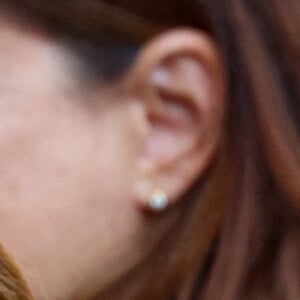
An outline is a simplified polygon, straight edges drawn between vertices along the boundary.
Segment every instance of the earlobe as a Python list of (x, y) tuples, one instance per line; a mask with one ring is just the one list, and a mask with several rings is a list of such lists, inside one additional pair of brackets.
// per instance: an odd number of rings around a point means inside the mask
[[(218, 49), (212, 38), (198, 32), (186, 30), (179, 30), (165, 34), (145, 47), (130, 75), (132, 84), (136, 84), (136, 94), (144, 110), (148, 130), (139, 156), (140, 176), (137, 183), (140, 187), (138, 196), (145, 205), (156, 204), (152, 207), (165, 207), (176, 203), (185, 192), (191, 187), (192, 183), (203, 176), (207, 167), (212, 161), (220, 141), (225, 106), (223, 69)], [(154, 193), (159, 189), (160, 193)]]

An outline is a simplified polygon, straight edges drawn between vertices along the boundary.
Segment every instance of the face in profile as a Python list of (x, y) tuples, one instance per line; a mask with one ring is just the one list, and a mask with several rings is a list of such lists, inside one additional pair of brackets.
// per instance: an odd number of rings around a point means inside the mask
[[(19, 265), (36, 299), (85, 299), (102, 291), (139, 265), (152, 251), (176, 219), (177, 213), (176, 206), (181, 205), (181, 197), (197, 177), (203, 173), (211, 161), (218, 146), (223, 110), (223, 82), (217, 48), (208, 36), (188, 30), (171, 31), (156, 38), (142, 50), (124, 76), (110, 83), (93, 80), (92, 86), (88, 82), (83, 62), (60, 40), (38, 28), (33, 28), (25, 22), (4, 14), (0, 18), (0, 146), (1, 168), (0, 239)], [(149, 202), (154, 191), (163, 190), (172, 209), (171, 213), (152, 214)]]
[(299, 132), (299, 20), (300, 2), (296, 0), (270, 0), (267, 4), (258, 0), (195, 1), (173, 0), (157, 1), (87, 0), (60, 1), (34, 0), (0, 0), (0, 298), (24, 300), (184, 300), (191, 299), (214, 300), (299, 299), (299, 254), (300, 244), (299, 201), (300, 197)]

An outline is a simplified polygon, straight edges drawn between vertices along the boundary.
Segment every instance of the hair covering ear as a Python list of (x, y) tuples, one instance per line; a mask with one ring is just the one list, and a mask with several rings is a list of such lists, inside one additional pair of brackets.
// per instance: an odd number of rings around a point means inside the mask
[(17, 299), (20, 300), (33, 300), (33, 296), (29, 290), (28, 286), (16, 265), (14, 261), (8, 254), (4, 249), (2, 245), (0, 245), (0, 299), (7, 300)]

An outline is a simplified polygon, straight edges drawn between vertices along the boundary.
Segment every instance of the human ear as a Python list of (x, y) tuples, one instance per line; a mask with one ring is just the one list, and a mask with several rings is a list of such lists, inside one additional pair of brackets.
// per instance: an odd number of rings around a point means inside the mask
[(213, 160), (220, 143), (225, 105), (225, 98), (224, 75), (222, 63), (217, 46), (212, 38), (204, 33), (187, 29), (181, 29), (165, 33), (145, 46), (129, 74), (127, 83), (133, 93), (136, 104), (140, 107), (143, 116), (137, 126), (144, 128), (142, 141), (137, 161), (138, 174), (134, 187), (137, 200), (146, 205), (153, 191), (162, 190), (170, 200), (170, 204), (175, 204), (197, 179), (204, 175), (209, 165)]

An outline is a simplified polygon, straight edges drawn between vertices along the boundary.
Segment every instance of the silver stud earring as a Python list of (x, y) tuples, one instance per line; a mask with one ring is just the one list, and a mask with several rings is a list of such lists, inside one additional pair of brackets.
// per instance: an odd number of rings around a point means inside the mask
[(155, 190), (151, 196), (148, 203), (149, 207), (152, 211), (157, 213), (162, 212), (167, 209), (167, 208), (169, 205), (169, 200), (166, 194), (161, 190)]

